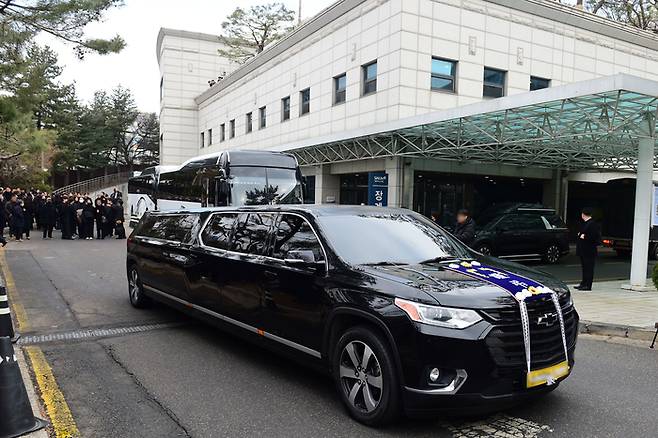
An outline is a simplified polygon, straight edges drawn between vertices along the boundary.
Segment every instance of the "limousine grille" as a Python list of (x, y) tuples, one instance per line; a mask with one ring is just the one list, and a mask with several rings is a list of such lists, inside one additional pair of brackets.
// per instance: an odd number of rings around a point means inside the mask
[[(501, 368), (501, 373), (514, 373), (526, 370), (526, 360), (520, 313), (518, 306), (503, 309), (489, 310), (484, 312), (494, 326), (486, 338), (486, 344), (496, 365)], [(531, 366), (534, 369), (550, 366), (564, 360), (564, 350), (559, 321), (553, 319), (551, 324), (538, 324), (540, 317), (548, 314), (555, 315), (555, 307), (550, 297), (541, 300), (533, 301), (527, 303), (530, 326)], [(577, 317), (572, 304), (565, 298), (561, 302), (565, 325), (565, 330), (568, 349), (572, 348), (576, 342), (577, 332)]]

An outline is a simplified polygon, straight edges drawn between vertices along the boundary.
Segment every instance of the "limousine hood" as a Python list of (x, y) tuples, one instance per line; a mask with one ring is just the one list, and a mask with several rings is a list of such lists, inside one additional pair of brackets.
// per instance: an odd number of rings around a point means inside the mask
[[(425, 292), (441, 305), (466, 308), (481, 309), (502, 307), (515, 304), (515, 300), (509, 292), (495, 284), (444, 268), (446, 264), (437, 262), (428, 264), (406, 265), (366, 266), (364, 268), (369, 274), (382, 280), (389, 281)], [(517, 274), (534, 280), (560, 293), (566, 292), (567, 288), (563, 283), (547, 274), (513, 263), (487, 258), (481, 261), (492, 267)]]

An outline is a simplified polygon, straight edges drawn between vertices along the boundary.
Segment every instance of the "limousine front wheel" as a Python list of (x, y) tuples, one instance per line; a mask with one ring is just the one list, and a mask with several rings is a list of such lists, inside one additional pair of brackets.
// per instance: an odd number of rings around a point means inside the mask
[(147, 307), (150, 303), (149, 297), (145, 296), (143, 290), (143, 286), (139, 274), (135, 265), (134, 265), (129, 268), (128, 276), (129, 292), (130, 301), (133, 306), (137, 308), (142, 308)]
[(360, 422), (374, 426), (381, 425), (391, 421), (397, 417), (399, 410), (399, 388), (393, 358), (384, 340), (372, 330), (363, 326), (358, 326), (350, 329), (342, 335), (334, 351), (334, 374), (341, 397), (351, 415)]

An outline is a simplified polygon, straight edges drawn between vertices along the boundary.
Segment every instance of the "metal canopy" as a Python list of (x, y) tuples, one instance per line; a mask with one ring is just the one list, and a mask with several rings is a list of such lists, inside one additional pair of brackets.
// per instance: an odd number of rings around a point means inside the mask
[(658, 108), (658, 82), (623, 74), (505, 97), (398, 121), (394, 123), (346, 133), (282, 148), (296, 155), (301, 166), (374, 158), (401, 156), (432, 158), (468, 162), (496, 163), (573, 170), (635, 169), (637, 162), (637, 147), (640, 138), (654, 138)]

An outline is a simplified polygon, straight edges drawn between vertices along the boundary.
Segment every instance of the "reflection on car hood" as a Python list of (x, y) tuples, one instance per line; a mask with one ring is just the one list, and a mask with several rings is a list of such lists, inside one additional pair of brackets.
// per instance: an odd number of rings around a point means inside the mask
[[(479, 309), (492, 308), (515, 305), (516, 301), (511, 294), (501, 287), (480, 279), (470, 277), (460, 273), (445, 269), (443, 263), (438, 262), (421, 265), (367, 266), (363, 268), (370, 274), (379, 278), (399, 283), (403, 285), (421, 290), (433, 298), (440, 304), (448, 306)], [(506, 262), (493, 258), (478, 258), (481, 263), (526, 277), (530, 278), (557, 291), (562, 290), (565, 286), (559, 281), (546, 274), (515, 263)]]

